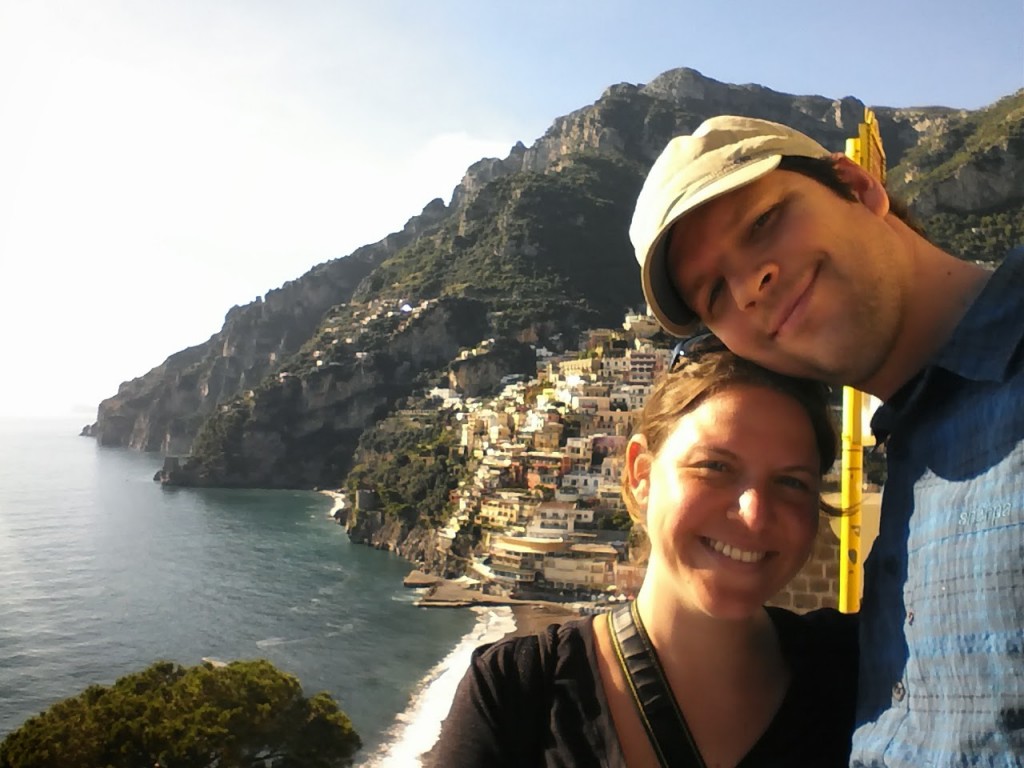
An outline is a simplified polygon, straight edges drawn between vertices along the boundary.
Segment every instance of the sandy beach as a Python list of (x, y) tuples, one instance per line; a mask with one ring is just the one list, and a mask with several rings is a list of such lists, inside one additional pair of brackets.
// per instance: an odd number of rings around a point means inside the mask
[(535, 604), (513, 605), (512, 610), (516, 626), (515, 630), (507, 634), (505, 637), (526, 636), (543, 632), (551, 624), (560, 624), (570, 620), (581, 618), (579, 614), (568, 605), (553, 603), (539, 603)]

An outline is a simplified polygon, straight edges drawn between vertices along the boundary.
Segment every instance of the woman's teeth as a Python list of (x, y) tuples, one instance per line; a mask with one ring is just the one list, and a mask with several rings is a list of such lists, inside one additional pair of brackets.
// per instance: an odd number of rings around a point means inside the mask
[(751, 563), (757, 562), (763, 559), (767, 553), (763, 551), (746, 551), (717, 540), (706, 538), (706, 541), (713, 550), (729, 558), (740, 562)]

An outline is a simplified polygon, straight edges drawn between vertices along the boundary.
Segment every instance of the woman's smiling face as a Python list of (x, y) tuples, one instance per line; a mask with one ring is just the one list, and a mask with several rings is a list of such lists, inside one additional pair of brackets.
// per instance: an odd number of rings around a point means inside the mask
[(633, 489), (639, 503), (646, 508), (646, 526), (652, 546), (648, 578), (655, 577), (692, 607), (714, 617), (737, 619), (750, 616), (787, 583), (806, 562), (817, 534), (821, 467), (814, 432), (805, 409), (792, 397), (762, 386), (738, 384), (706, 397), (698, 406), (681, 417), (656, 454), (646, 452), (642, 435), (632, 438), (627, 457)]

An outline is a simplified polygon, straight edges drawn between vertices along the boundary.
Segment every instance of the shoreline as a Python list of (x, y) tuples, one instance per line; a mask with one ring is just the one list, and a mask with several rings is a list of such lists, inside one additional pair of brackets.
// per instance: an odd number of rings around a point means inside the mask
[(543, 633), (550, 624), (559, 624), (582, 617), (575, 604), (533, 599), (520, 599), (484, 594), (469, 586), (469, 582), (432, 577), (414, 572), (410, 576), (410, 584), (421, 587), (428, 586), (424, 581), (434, 578), (434, 584), (428, 587), (430, 591), (415, 603), (418, 607), (431, 608), (497, 607), (510, 607), (515, 628), (504, 635), (503, 639)]
[[(502, 639), (543, 633), (550, 624), (561, 624), (582, 616), (574, 603), (564, 603), (535, 599), (520, 599), (494, 595), (486, 595), (469, 585), (477, 583), (470, 579), (460, 580), (447, 579), (413, 569), (404, 580), (403, 585), (410, 588), (425, 588), (429, 591), (414, 603), (417, 607), (432, 608), (497, 607), (506, 606), (511, 610), (514, 628), (505, 634)], [(316, 492), (331, 499), (333, 503), (327, 514), (337, 521), (337, 514), (346, 508), (347, 498), (345, 493), (339, 490), (320, 489)]]

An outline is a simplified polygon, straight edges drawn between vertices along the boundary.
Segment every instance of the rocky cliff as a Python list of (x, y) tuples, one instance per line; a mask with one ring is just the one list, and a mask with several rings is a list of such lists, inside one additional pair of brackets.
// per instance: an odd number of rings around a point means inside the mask
[(921, 217), (929, 217), (942, 212), (980, 213), (1020, 206), (1024, 198), (1024, 179), (1020, 174), (1024, 156), (1024, 89), (1001, 100), (986, 110), (975, 112), (958, 111), (940, 115), (917, 113), (917, 123), (922, 129), (919, 139), (890, 172), (895, 187), (910, 199), (916, 214)]
[[(486, 323), (486, 307), (479, 301), (455, 298), (438, 301), (415, 316), (401, 317), (393, 329), (372, 328), (373, 336), (356, 356), (333, 349), (303, 350), (288, 369), (262, 382), (260, 386), (218, 407), (204, 423), (194, 443), (191, 456), (178, 471), (167, 473), (163, 479), (167, 484), (238, 487), (293, 488), (339, 485), (346, 471), (358, 437), (366, 427), (384, 417), (396, 402), (427, 382), (417, 378), (421, 372), (442, 369), (465, 346), (473, 343)], [(357, 334), (351, 326), (340, 332)], [(326, 361), (325, 365), (303, 365)]]
[(505, 376), (518, 374), (534, 377), (537, 369), (535, 352), (529, 345), (511, 341), (502, 341), (487, 345), (485, 349), (477, 351), (451, 363), (449, 367), (449, 386), (467, 397), (477, 397), (496, 392)]
[(474, 550), (476, 542), (468, 531), (462, 532), (453, 540), (448, 539), (437, 529), (407, 524), (396, 516), (388, 515), (379, 510), (351, 513), (346, 523), (346, 529), (351, 541), (395, 553), (415, 564), (423, 571), (449, 578), (456, 578), (464, 574)]

